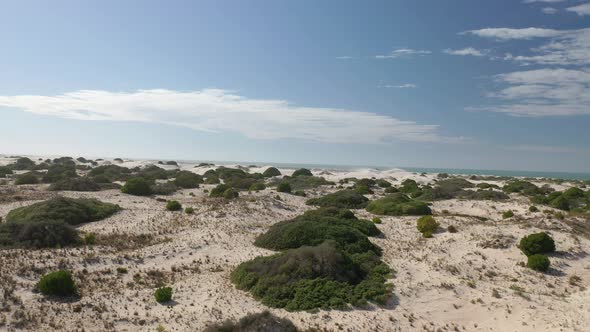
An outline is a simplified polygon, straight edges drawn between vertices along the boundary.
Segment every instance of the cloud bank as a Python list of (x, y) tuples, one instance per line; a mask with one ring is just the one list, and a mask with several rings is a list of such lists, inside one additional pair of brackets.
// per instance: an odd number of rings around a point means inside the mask
[(227, 132), (239, 133), (254, 139), (286, 139), (291, 138), (333, 143), (382, 143), (396, 140), (420, 142), (436, 142), (452, 140), (438, 135), (438, 125), (424, 125), (409, 121), (403, 121), (390, 116), (373, 113), (330, 108), (294, 106), (283, 100), (252, 99), (237, 95), (229, 91), (216, 89), (184, 92), (160, 89), (129, 92), (114, 92), (95, 90), (83, 90), (50, 96), (34, 95), (0, 96), (0, 106), (20, 109), (27, 112), (69, 119), (93, 121), (127, 121), (164, 124), (185, 127), (201, 131), (220, 133)]

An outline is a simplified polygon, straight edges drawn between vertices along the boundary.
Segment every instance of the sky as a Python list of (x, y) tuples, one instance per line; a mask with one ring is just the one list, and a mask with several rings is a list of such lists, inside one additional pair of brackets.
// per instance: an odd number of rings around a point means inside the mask
[(284, 0), (138, 1), (29, 1), (4, 2), (0, 14), (0, 153), (193, 160), (209, 160), (446, 168), (590, 172), (590, 0), (427, 0), (351, 1)]

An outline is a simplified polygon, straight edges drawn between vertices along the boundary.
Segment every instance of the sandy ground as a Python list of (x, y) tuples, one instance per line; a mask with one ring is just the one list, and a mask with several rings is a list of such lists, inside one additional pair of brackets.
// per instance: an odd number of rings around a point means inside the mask
[[(165, 199), (175, 199), (195, 209), (195, 215), (165, 211), (165, 203), (151, 198), (130, 196), (114, 190), (89, 193), (63, 192), (58, 194), (71, 197), (91, 197), (121, 205), (124, 210), (107, 219), (81, 226), (81, 231), (113, 236), (113, 245), (47, 250), (0, 250), (0, 285), (4, 294), (14, 288), (14, 294), (4, 297), (0, 311), (0, 331), (155, 331), (159, 325), (167, 331), (200, 331), (210, 322), (237, 318), (267, 309), (247, 293), (235, 289), (229, 280), (229, 274), (235, 266), (254, 257), (272, 252), (253, 246), (254, 238), (276, 222), (291, 218), (311, 208), (305, 205), (306, 198), (279, 193), (267, 189), (259, 193), (242, 193), (239, 199), (230, 202), (208, 198), (204, 190), (213, 187), (205, 185), (197, 189), (179, 191)], [(431, 239), (423, 239), (415, 228), (415, 217), (383, 217), (379, 227), (385, 236), (372, 240), (384, 249), (383, 260), (396, 271), (394, 297), (385, 308), (375, 307), (342, 311), (327, 311), (290, 313), (284, 310), (270, 309), (276, 315), (289, 318), (302, 330), (313, 327), (328, 331), (588, 331), (590, 324), (590, 240), (582, 234), (574, 233), (566, 222), (552, 218), (542, 212), (530, 213), (528, 199), (514, 195), (509, 202), (453, 200), (435, 202), (432, 208), (443, 229)], [(526, 258), (515, 245), (521, 237), (541, 230), (549, 231), (556, 241), (557, 252), (551, 255), (552, 268), (546, 275), (520, 266)], [(42, 274), (59, 268), (74, 270), (83, 297), (71, 302), (52, 302), (31, 291)], [(395, 170), (386, 172), (363, 170), (323, 175), (330, 181), (352, 176), (385, 178), (398, 183), (409, 177), (426, 184), (437, 174), (419, 175)], [(46, 185), (30, 186), (23, 200), (0, 203), (0, 218), (16, 207), (27, 205), (55, 194), (44, 191)], [(174, 288), (173, 304), (163, 305), (154, 302), (153, 293), (158, 280)], [(180, 168), (202, 173), (209, 168), (182, 164)], [(312, 196), (337, 190), (334, 186), (308, 192)], [(500, 213), (509, 209), (515, 211), (515, 217), (503, 220)], [(444, 231), (449, 224), (457, 227), (457, 234)], [(134, 161), (122, 163), (129, 167), (148, 163)], [(356, 216), (371, 218), (369, 213), (359, 209)], [(128, 273), (117, 273), (117, 267), (125, 267)]]

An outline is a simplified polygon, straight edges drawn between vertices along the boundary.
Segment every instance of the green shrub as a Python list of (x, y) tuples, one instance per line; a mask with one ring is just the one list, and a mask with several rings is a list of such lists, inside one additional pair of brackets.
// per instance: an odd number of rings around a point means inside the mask
[(543, 192), (540, 188), (533, 184), (527, 181), (519, 180), (515, 180), (510, 182), (503, 187), (503, 191), (507, 193), (520, 193), (526, 196), (534, 196), (539, 194), (543, 194)]
[(544, 255), (540, 254), (534, 254), (527, 257), (527, 267), (537, 271), (544, 272), (548, 271), (550, 265), (550, 261), (548, 257)]
[(541, 233), (536, 233), (523, 237), (520, 242), (518, 247), (524, 254), (528, 256), (536, 254), (543, 254), (550, 253), (555, 251), (555, 243), (553, 239), (550, 235), (545, 232), (539, 232)]
[(514, 215), (513, 211), (511, 210), (507, 210), (502, 213), (502, 217), (503, 219), (507, 219), (513, 217)]
[(539, 212), (539, 210), (536, 206), (532, 205), (529, 207), (529, 211), (534, 213), (535, 212)]
[(307, 200), (306, 205), (313, 205), (323, 207), (332, 207), (354, 209), (358, 209), (365, 208), (369, 200), (364, 196), (356, 191), (347, 189), (349, 190), (342, 190), (316, 198), (311, 199)]
[(99, 191), (102, 187), (93, 180), (93, 179), (85, 177), (80, 177), (78, 178), (70, 178), (58, 181), (50, 185), (49, 190), (54, 191)]
[(104, 203), (95, 199), (76, 199), (61, 197), (56, 197), (45, 201), (22, 207), (10, 211), (6, 217), (6, 221), (22, 222), (26, 221), (37, 222), (51, 220), (64, 222), (71, 225), (75, 225), (100, 220), (108, 217), (122, 209), (117, 205), (109, 203)]
[(132, 172), (129, 168), (123, 167), (116, 165), (104, 165), (93, 168), (87, 175), (96, 179), (94, 180), (99, 183), (107, 183), (111, 182), (116, 181), (126, 180)]
[(260, 182), (256, 182), (251, 185), (249, 189), (251, 191), (258, 191), (266, 189), (266, 185), (265, 184)]
[(211, 197), (223, 197), (224, 193), (229, 189), (231, 189), (231, 187), (225, 184), (220, 184), (211, 190), (211, 191), (209, 195)]
[(46, 248), (63, 247), (79, 244), (80, 240), (77, 230), (70, 225), (62, 221), (44, 220), (35, 221), (11, 221), (0, 223), (0, 247)]
[(88, 233), (84, 235), (84, 243), (87, 245), (94, 245), (96, 242), (96, 234), (94, 233)]
[(401, 193), (395, 193), (385, 197), (368, 203), (366, 210), (369, 212), (380, 215), (390, 215), (394, 216), (405, 215), (428, 215), (432, 214), (431, 209), (423, 202), (413, 200)]
[(35, 173), (31, 172), (27, 172), (17, 176), (15, 182), (16, 185), (34, 184), (38, 184), (40, 182), (38, 177)]
[(280, 171), (276, 168), (274, 167), (269, 167), (262, 173), (264, 177), (269, 178), (269, 177), (273, 177), (282, 175)]
[(277, 188), (277, 192), (290, 193), (291, 193), (292, 189), (290, 184), (287, 182), (282, 182), (278, 184)]
[(296, 196), (306, 197), (308, 195), (304, 192), (306, 191), (300, 190), (296, 190), (298, 191), (294, 191), (292, 194)]
[(149, 165), (137, 171), (137, 176), (144, 178), (152, 182), (156, 180), (165, 180), (177, 176), (179, 170), (166, 170), (162, 168), (155, 165)]
[(382, 222), (381, 218), (377, 217), (373, 217), (372, 219), (373, 223), (377, 224), (381, 224)]
[(178, 201), (174, 200), (168, 200), (166, 206), (166, 210), (171, 211), (177, 211), (182, 210), (182, 206)]
[(358, 194), (363, 195), (368, 194), (372, 194), (374, 193), (370, 188), (369, 186), (361, 184), (356, 184), (354, 187), (354, 189)]
[(189, 171), (180, 171), (176, 176), (174, 183), (176, 186), (187, 189), (198, 188), (199, 184), (203, 183), (203, 180), (201, 176), (197, 174), (193, 173)]
[(484, 189), (501, 189), (498, 185), (486, 183), (480, 183), (476, 185), (477, 188)]
[(172, 297), (172, 288), (170, 287), (162, 287), (155, 290), (154, 296), (157, 302), (159, 303), (163, 303), (171, 301)]
[(455, 227), (457, 226), (451, 225), (450, 224), (447, 228), (447, 231), (450, 233), (457, 233), (458, 231), (459, 230)]
[(59, 181), (63, 181), (78, 177), (76, 170), (76, 166), (74, 162), (70, 160), (67, 161), (69, 162), (51, 164), (48, 169), (46, 173), (43, 175), (42, 179), (44, 183), (54, 183)]
[(392, 186), (392, 185), (389, 181), (382, 179), (380, 179), (376, 181), (376, 183), (379, 187), (384, 188), (388, 188)]
[(37, 284), (36, 287), (42, 294), (48, 295), (65, 297), (68, 296), (77, 296), (77, 288), (75, 283), (70, 272), (64, 270), (60, 270), (55, 272), (49, 273), (43, 276)]
[(35, 166), (35, 162), (30, 159), (25, 157), (21, 157), (16, 160), (14, 164), (10, 165), (11, 168), (15, 170), (32, 170)]
[(13, 174), (13, 170), (6, 166), (0, 166), (0, 178), (5, 178), (7, 174), (8, 175)]
[(152, 186), (151, 187), (151, 192), (156, 195), (170, 195), (174, 193), (178, 190), (178, 187), (172, 182), (167, 182), (165, 183), (158, 183)]
[(247, 176), (245, 177), (231, 177), (226, 179), (225, 182), (226, 184), (235, 189), (243, 190), (247, 190), (252, 186), (258, 183), (260, 183), (258, 178), (251, 177)]
[(384, 190), (385, 193), (388, 194), (395, 193), (399, 192), (399, 189), (395, 187), (391, 186), (393, 187), (389, 187)]
[(194, 208), (190, 207), (186, 207), (188, 208), (185, 208), (185, 213), (188, 214), (194, 214)]
[(128, 179), (121, 189), (121, 192), (132, 195), (139, 196), (148, 196), (152, 194), (152, 190), (151, 188), (152, 182), (142, 177), (135, 177)]
[(128, 273), (128, 269), (124, 267), (117, 267), (116, 271), (118, 272), (116, 273), (122, 274), (126, 274)]
[(229, 200), (234, 199), (238, 197), (239, 197), (239, 192), (232, 188), (228, 188), (230, 189), (225, 190), (223, 196), (224, 198)]
[(420, 192), (420, 188), (415, 180), (407, 179), (401, 183), (401, 187), (399, 188), (400, 192), (408, 194), (416, 193)]
[(433, 233), (435, 233), (439, 226), (439, 225), (432, 216), (423, 216), (417, 220), (417, 227), (418, 231), (422, 233), (424, 237), (429, 238), (430, 236), (431, 238)]
[(313, 176), (312, 172), (308, 169), (304, 168), (303, 168), (296, 170), (292, 175), (292, 177), (305, 176)]
[(285, 318), (280, 318), (266, 311), (262, 312), (263, 313), (250, 314), (242, 318), (237, 322), (229, 320), (209, 326), (203, 331), (207, 332), (298, 332), (298, 330), (292, 322)]
[(208, 177), (207, 177), (204, 182), (207, 184), (219, 184), (220, 182), (220, 180), (218, 176), (217, 175), (213, 175)]

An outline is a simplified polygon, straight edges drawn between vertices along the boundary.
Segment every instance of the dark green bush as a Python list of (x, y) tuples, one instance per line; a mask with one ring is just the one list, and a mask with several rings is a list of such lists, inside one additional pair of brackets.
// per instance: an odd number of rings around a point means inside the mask
[(372, 194), (375, 193), (371, 190), (369, 186), (357, 183), (354, 187), (354, 191), (359, 194), (362, 195), (368, 194)]
[(78, 177), (76, 170), (76, 166), (74, 162), (68, 159), (69, 162), (51, 164), (48, 169), (46, 173), (43, 175), (42, 179), (44, 183), (54, 183), (59, 181), (63, 181)]
[(544, 232), (537, 233), (531, 234), (522, 238), (519, 244), (519, 248), (524, 254), (528, 256), (536, 254), (543, 254), (550, 253), (555, 251), (555, 243), (553, 239), (550, 235)]
[(182, 206), (178, 201), (174, 200), (168, 200), (166, 206), (166, 210), (171, 211), (177, 211), (182, 210)]
[(381, 224), (382, 222), (381, 218), (377, 217), (373, 217), (372, 219), (373, 223), (377, 224)]
[(406, 179), (401, 183), (401, 187), (399, 188), (400, 192), (408, 194), (416, 193), (420, 192), (420, 189), (416, 181), (411, 179)]
[(152, 182), (142, 177), (133, 177), (128, 179), (121, 189), (121, 192), (132, 195), (139, 196), (148, 196), (152, 194), (151, 185), (152, 187)]
[(6, 217), (6, 221), (22, 222), (26, 221), (37, 222), (52, 220), (57, 221), (61, 221), (71, 225), (76, 225), (89, 222), (96, 221), (109, 217), (121, 209), (118, 205), (108, 203), (104, 203), (95, 199), (76, 199), (61, 197), (57, 197), (45, 201), (22, 207), (10, 211)]
[(508, 210), (502, 213), (502, 217), (503, 219), (507, 219), (513, 217), (514, 215), (513, 211), (512, 210)]
[(13, 170), (6, 166), (0, 166), (0, 178), (5, 178), (7, 174), (8, 175), (13, 174)]
[(550, 261), (548, 257), (544, 255), (540, 254), (534, 254), (527, 257), (527, 267), (537, 271), (544, 272), (548, 271), (550, 265)]
[(292, 194), (296, 196), (306, 197), (308, 195), (304, 192), (306, 191), (300, 190), (296, 190), (298, 191), (294, 191)]
[(129, 177), (132, 172), (129, 168), (123, 167), (116, 165), (104, 165), (93, 168), (88, 174), (88, 176), (95, 178), (95, 181), (101, 183), (106, 183), (116, 181), (121, 181), (125, 180)]
[(280, 171), (277, 168), (273, 167), (269, 167), (263, 172), (263, 176), (268, 178), (269, 177), (273, 177), (282, 175)]
[(96, 242), (96, 234), (94, 233), (88, 233), (84, 235), (84, 243), (87, 245), (94, 245)]
[(207, 332), (297, 332), (298, 330), (292, 322), (285, 318), (280, 318), (266, 311), (262, 312), (263, 313), (250, 314), (242, 318), (237, 322), (229, 320), (209, 326), (203, 331)]
[(457, 197), (466, 199), (477, 200), (492, 200), (496, 201), (509, 199), (509, 196), (504, 193), (500, 191), (490, 190), (480, 190), (476, 191), (462, 191)]
[(137, 171), (137, 176), (144, 178), (152, 182), (156, 180), (165, 180), (171, 178), (176, 177), (179, 172), (176, 170), (166, 170), (162, 168), (155, 165), (149, 165)]
[(25, 157), (21, 157), (16, 160), (14, 164), (10, 165), (11, 168), (15, 170), (32, 170), (35, 166), (35, 162), (30, 159)]
[(498, 185), (486, 183), (480, 183), (476, 185), (477, 188), (484, 189), (501, 189)]
[(27, 172), (17, 176), (15, 182), (16, 185), (34, 184), (38, 184), (40, 182), (38, 177), (35, 173), (31, 172)]
[(277, 188), (277, 192), (291, 193), (292, 189), (290, 184), (287, 182), (282, 182), (278, 184)]
[(395, 187), (391, 186), (393, 187), (389, 187), (384, 190), (385, 193), (388, 194), (395, 193), (399, 192), (399, 189)]
[(230, 189), (225, 190), (223, 194), (223, 196), (224, 198), (229, 200), (234, 199), (238, 197), (239, 197), (239, 192), (232, 188), (228, 188)]
[(543, 192), (540, 188), (533, 184), (527, 181), (519, 180), (515, 180), (510, 182), (503, 187), (503, 191), (507, 193), (520, 193), (526, 196), (534, 196), (539, 194), (543, 194)]
[(210, 176), (209, 176), (205, 179), (205, 183), (208, 184), (219, 184), (220, 182), (220, 180), (218, 176), (214, 175)]
[(226, 190), (231, 189), (231, 187), (225, 184), (220, 184), (211, 190), (211, 191), (209, 195), (211, 197), (223, 197), (224, 194)]
[(85, 177), (80, 177), (78, 178), (70, 178), (58, 181), (54, 183), (49, 186), (49, 190), (54, 191), (99, 191), (102, 187), (93, 180), (93, 179)]
[[(435, 219), (431, 216), (423, 216), (417, 220), (417, 227), (418, 231), (422, 233), (424, 237), (431, 237), (433, 233), (435, 233), (439, 226), (440, 226), (439, 223), (435, 221)], [(426, 235), (431, 235), (429, 236)]]
[(242, 190), (247, 190), (253, 185), (257, 183), (260, 183), (258, 178), (250, 177), (230, 177), (225, 180), (225, 183), (231, 187), (235, 189)]
[(154, 297), (158, 303), (163, 303), (171, 301), (172, 297), (172, 288), (170, 287), (162, 287), (157, 289), (154, 293)]
[(46, 248), (71, 246), (80, 243), (80, 239), (77, 230), (63, 221), (44, 220), (34, 221), (25, 220), (27, 221), (9, 221), (4, 223), (0, 223), (0, 247)]
[(266, 185), (265, 184), (260, 182), (256, 182), (251, 185), (249, 189), (251, 191), (258, 191), (266, 189)]
[(377, 185), (382, 188), (387, 188), (391, 187), (392, 184), (390, 182), (383, 179), (380, 179), (376, 181)]
[(313, 176), (312, 172), (308, 169), (304, 168), (303, 168), (296, 170), (292, 175), (292, 177), (305, 176)]
[(405, 215), (428, 215), (432, 214), (431, 209), (423, 202), (413, 200), (401, 193), (395, 193), (385, 197), (368, 203), (366, 210), (369, 212), (380, 215), (390, 215), (394, 216)]
[(164, 183), (158, 183), (151, 186), (151, 192), (156, 195), (170, 195), (174, 193), (178, 190), (178, 187), (172, 182), (168, 182)]
[(179, 187), (187, 189), (198, 188), (199, 184), (203, 183), (203, 180), (201, 176), (197, 174), (187, 171), (181, 171), (179, 172), (178, 172), (174, 181), (174, 184)]
[(77, 288), (75, 283), (70, 272), (64, 270), (60, 270), (55, 272), (49, 273), (43, 276), (37, 284), (36, 287), (40, 292), (46, 295), (59, 296), (63, 297), (70, 296), (77, 296)]
[(188, 214), (194, 214), (194, 208), (190, 207), (188, 207), (185, 209), (185, 213)]
[(307, 200), (306, 205), (313, 205), (323, 207), (332, 207), (354, 209), (358, 209), (365, 208), (369, 200), (366, 197), (354, 190), (342, 190), (329, 194), (320, 197)]
[(536, 206), (532, 205), (529, 207), (529, 211), (535, 213), (533, 212), (538, 212), (539, 210)]

